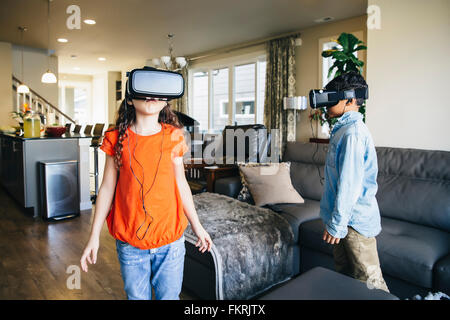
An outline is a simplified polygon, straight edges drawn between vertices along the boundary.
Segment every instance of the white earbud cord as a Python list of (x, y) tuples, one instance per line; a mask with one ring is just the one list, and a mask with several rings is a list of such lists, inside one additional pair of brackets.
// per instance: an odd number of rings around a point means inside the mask
[[(143, 174), (143, 180), (142, 182), (137, 178), (131, 165), (131, 156), (129, 139), (130, 135), (128, 135), (128, 148), (130, 163), (130, 168), (134, 177), (138, 182), (140, 186), (140, 197), (142, 202), (142, 206), (145, 213), (145, 219), (136, 231), (136, 237), (140, 240), (144, 239), (152, 222), (153, 222), (153, 218), (150, 213), (148, 213), (145, 207), (145, 197), (152, 188), (156, 179), (157, 174), (159, 169), (160, 163), (162, 156), (162, 149), (164, 138), (164, 126), (161, 122), (161, 129), (163, 132), (163, 136), (161, 142), (160, 153), (160, 157), (159, 157), (157, 169), (153, 180), (151, 185), (148, 191), (143, 195), (145, 177), (144, 172), (144, 168), (136, 158), (135, 153), (138, 142), (138, 137), (136, 132), (136, 141), (133, 153), (133, 157), (137, 163), (141, 166)], [(150, 217), (151, 221), (150, 221), (142, 238), (139, 237), (138, 233), (139, 231), (147, 220), (147, 215)], [(134, 124), (135, 130), (136, 131), (136, 127)]]

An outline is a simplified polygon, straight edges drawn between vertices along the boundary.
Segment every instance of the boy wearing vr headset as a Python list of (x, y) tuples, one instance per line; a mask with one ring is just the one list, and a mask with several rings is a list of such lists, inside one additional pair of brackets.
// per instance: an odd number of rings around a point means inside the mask
[(349, 72), (337, 77), (328, 83), (325, 89), (328, 99), (334, 96), (335, 102), (328, 101), (327, 110), (328, 117), (339, 118), (332, 131), (325, 166), (325, 181), (323, 194), (320, 205), (320, 215), (325, 225), (323, 240), (328, 243), (333, 245), (333, 253), (336, 270), (367, 283), (369, 288), (377, 288), (390, 292), (383, 278), (379, 262), (375, 237), (381, 231), (380, 216), (378, 205), (375, 197), (377, 190), (377, 174), (378, 170), (376, 153), (373, 141), (370, 133), (363, 121), (363, 115), (357, 111), (367, 97), (367, 84), (362, 76), (356, 72)]

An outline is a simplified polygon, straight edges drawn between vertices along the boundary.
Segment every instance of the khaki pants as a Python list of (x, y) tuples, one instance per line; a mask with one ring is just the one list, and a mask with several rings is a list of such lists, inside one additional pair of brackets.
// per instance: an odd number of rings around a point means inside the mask
[(352, 228), (348, 226), (348, 233), (346, 237), (340, 240), (339, 244), (333, 246), (333, 252), (336, 270), (337, 271), (359, 280), (365, 282), (370, 289), (375, 288), (389, 292), (386, 284), (383, 278), (379, 261), (375, 237), (368, 238), (362, 235)]

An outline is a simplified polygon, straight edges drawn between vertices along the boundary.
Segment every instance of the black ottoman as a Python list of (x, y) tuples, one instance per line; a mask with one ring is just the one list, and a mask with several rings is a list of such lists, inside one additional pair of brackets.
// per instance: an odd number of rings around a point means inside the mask
[(366, 284), (360, 281), (328, 269), (320, 267), (316, 267), (274, 289), (260, 297), (259, 300), (399, 300), (396, 296), (379, 289), (369, 289)]

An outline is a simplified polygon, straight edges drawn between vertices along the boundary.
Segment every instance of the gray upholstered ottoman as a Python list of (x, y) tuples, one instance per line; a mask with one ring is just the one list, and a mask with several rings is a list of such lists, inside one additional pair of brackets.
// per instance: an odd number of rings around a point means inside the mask
[(316, 267), (289, 281), (265, 294), (258, 299), (263, 300), (399, 300), (396, 296), (378, 289), (369, 289), (365, 283), (336, 272), (320, 267)]

